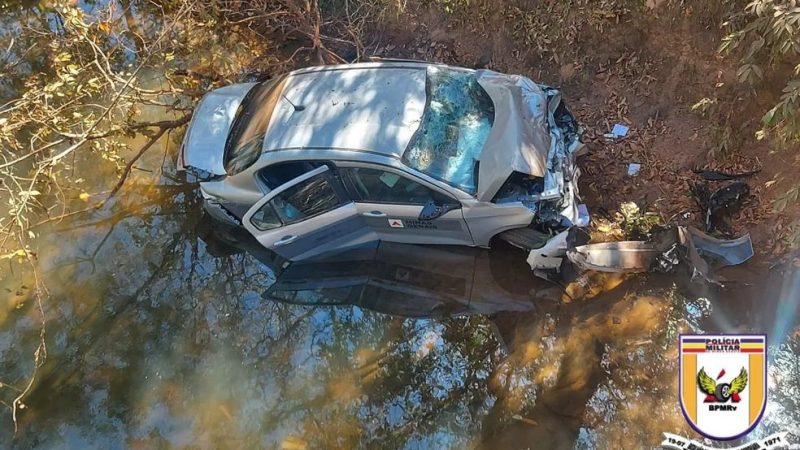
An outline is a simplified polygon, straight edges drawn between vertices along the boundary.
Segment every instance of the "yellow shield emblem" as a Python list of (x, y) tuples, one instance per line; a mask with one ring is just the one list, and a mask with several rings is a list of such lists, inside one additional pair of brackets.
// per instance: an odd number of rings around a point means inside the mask
[(766, 380), (766, 360), (767, 342), (766, 335), (681, 335), (679, 344), (680, 364), (679, 376), (680, 402), (684, 414), (688, 422), (697, 432), (710, 439), (721, 440), (737, 439), (747, 434), (757, 425), (765, 409), (767, 393)]

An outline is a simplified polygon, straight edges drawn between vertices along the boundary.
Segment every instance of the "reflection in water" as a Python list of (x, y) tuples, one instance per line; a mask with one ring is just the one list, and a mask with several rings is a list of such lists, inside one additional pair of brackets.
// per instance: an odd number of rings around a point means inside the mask
[[(535, 307), (533, 295), (539, 290), (554, 292), (551, 284), (530, 275), (529, 269), (518, 261), (519, 253), (507, 254), (479, 249), (445, 246), (428, 247), (417, 245), (375, 242), (293, 263), (278, 262), (276, 257), (261, 248), (255, 240), (238, 233), (242, 239), (234, 244), (259, 252), (254, 254), (279, 272), (275, 282), (261, 295), (266, 299), (301, 305), (351, 305), (401, 317), (432, 317), (443, 318), (474, 314), (489, 314), (507, 311), (531, 311)], [(507, 287), (501, 286), (503, 281), (512, 284)], [(494, 273), (503, 275), (493, 279)], [(279, 264), (288, 266), (283, 269)]]
[[(726, 312), (723, 300), (687, 299), (670, 279), (636, 278), (592, 300), (561, 305), (559, 287), (538, 282), (512, 248), (496, 251), (438, 248), (427, 250), (394, 245), (375, 246), (285, 269), (271, 254), (247, 244), (247, 236), (223, 231), (226, 241), (212, 238), (191, 190), (175, 184), (152, 190), (143, 178), (131, 188), (130, 202), (70, 223), (61, 223), (45, 236), (40, 257), (52, 296), (48, 303), (48, 358), (21, 417), (20, 430), (14, 440), (6, 411), (0, 438), (18, 448), (149, 448), (158, 447), (249, 448), (417, 448), (474, 446), (489, 448), (645, 448), (658, 442), (662, 430), (692, 435), (678, 410), (676, 334), (705, 329), (717, 311)], [(13, 301), (3, 310), (0, 349), (2, 380), (24, 380), (29, 349), (39, 333), (22, 273), (13, 272), (3, 279)], [(796, 421), (796, 339), (776, 351), (772, 411), (762, 428), (783, 428)], [(13, 393), (6, 388), (0, 393), (6, 402)]]

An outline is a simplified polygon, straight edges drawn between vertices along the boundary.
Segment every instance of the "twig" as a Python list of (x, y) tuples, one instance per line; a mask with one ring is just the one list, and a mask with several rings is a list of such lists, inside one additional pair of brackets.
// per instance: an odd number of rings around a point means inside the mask
[(130, 173), (135, 162), (161, 138), (168, 130), (182, 126), (189, 122), (191, 115), (187, 115), (179, 119), (171, 121), (164, 121), (151, 124), (138, 124), (134, 127), (143, 128), (153, 126), (159, 126), (159, 131), (148, 140), (141, 148), (134, 157), (129, 160), (120, 178), (103, 203), (104, 204), (114, 197), (124, 184), (126, 179)]
[[(34, 353), (34, 368), (28, 383), (26, 386), (12, 402), (12, 417), (14, 425), (15, 435), (18, 430), (17, 410), (24, 408), (22, 400), (32, 388), (35, 381), (38, 370), (46, 357), (47, 352), (45, 339), (46, 335), (46, 317), (43, 309), (42, 300), (42, 292), (47, 290), (40, 278), (31, 254), (26, 252), (28, 261), (33, 271), (35, 283), (35, 295), (41, 320), (41, 324), (39, 342)], [(25, 242), (25, 238), (20, 234), (18, 238), (20, 242)]]

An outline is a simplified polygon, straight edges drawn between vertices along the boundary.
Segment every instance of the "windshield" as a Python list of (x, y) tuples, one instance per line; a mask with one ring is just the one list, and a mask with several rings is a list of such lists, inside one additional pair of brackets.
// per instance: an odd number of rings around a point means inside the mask
[(477, 160), (487, 139), (494, 120), (494, 106), (489, 96), (478, 83), (474, 72), (470, 71), (431, 67), (427, 73), (427, 104), (420, 127), (403, 155), (404, 162), (411, 167), (469, 193), (475, 194), (477, 185)]
[(254, 163), (260, 155), (265, 135), (276, 103), (283, 89), (283, 81), (287, 78), (283, 77), (258, 84), (251, 90), (243, 100), (232, 127), (227, 143), (227, 149), (225, 159), (225, 169), (229, 176), (240, 172)]

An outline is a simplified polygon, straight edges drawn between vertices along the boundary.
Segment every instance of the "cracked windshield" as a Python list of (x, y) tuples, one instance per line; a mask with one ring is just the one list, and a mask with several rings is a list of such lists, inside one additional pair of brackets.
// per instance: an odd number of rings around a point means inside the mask
[(660, 449), (799, 449), (800, 445), (800, 74), (797, 67), (800, 9), (790, 0), (582, 0), (535, 2), (509, 0), (0, 0), (0, 449)]

